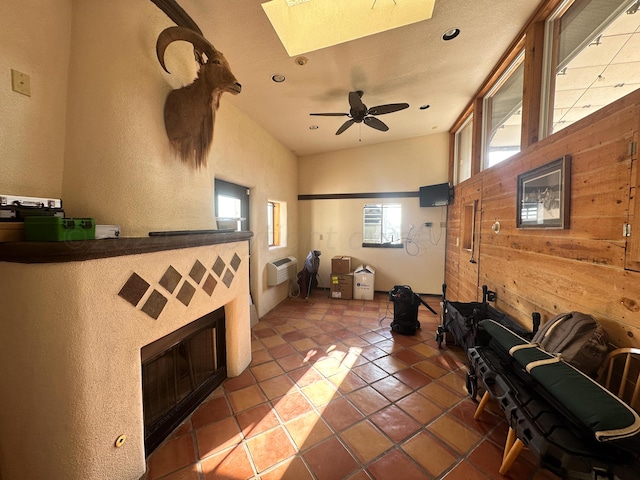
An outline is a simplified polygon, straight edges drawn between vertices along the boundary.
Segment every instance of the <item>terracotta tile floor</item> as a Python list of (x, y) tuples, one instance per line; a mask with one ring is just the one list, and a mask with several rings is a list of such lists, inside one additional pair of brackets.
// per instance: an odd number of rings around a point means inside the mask
[[(148, 458), (148, 470), (143, 480), (298, 480), (435, 479), (458, 480), (506, 478), (516, 480), (550, 480), (558, 477), (536, 467), (528, 452), (524, 451), (506, 476), (498, 474), (508, 427), (496, 407), (489, 405), (478, 422), (472, 418), (477, 404), (469, 398), (465, 389), (466, 358), (463, 351), (455, 346), (438, 349), (434, 338), (439, 318), (420, 305), (419, 318), (422, 327), (414, 337), (391, 334), (389, 326), (393, 316), (393, 306), (384, 294), (377, 294), (373, 301), (329, 299), (323, 290), (316, 290), (309, 299), (288, 299), (266, 316), (253, 329), (252, 364), (241, 376), (227, 380)], [(425, 298), (437, 312), (440, 298)]]

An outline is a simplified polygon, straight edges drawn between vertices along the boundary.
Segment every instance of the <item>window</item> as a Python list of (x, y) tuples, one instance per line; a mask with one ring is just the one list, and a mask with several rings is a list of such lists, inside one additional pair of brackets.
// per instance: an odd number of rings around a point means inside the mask
[(454, 184), (456, 185), (471, 177), (472, 159), (473, 129), (473, 113), (465, 121), (461, 127), (455, 132), (454, 154), (455, 158), (454, 169)]
[(268, 201), (267, 204), (267, 224), (268, 246), (271, 247), (285, 246), (286, 232), (285, 228), (286, 224), (286, 205), (284, 202)]
[(520, 151), (521, 139), (522, 117), (521, 113), (523, 94), (524, 64), (524, 53), (522, 51), (490, 91), (484, 99), (484, 119), (483, 132), (484, 136), (483, 161), (483, 168), (489, 168), (507, 159)]
[(363, 247), (402, 247), (401, 228), (402, 206), (399, 204), (367, 204), (364, 206), (363, 221)]
[(249, 188), (217, 179), (215, 179), (214, 184), (215, 194), (214, 211), (218, 229), (229, 229), (247, 231), (249, 230)]
[(541, 128), (544, 137), (564, 128), (624, 96), (640, 87), (640, 52), (637, 45), (640, 40), (640, 16), (638, 0), (577, 0), (563, 2), (547, 21), (545, 29), (545, 61), (544, 110)]

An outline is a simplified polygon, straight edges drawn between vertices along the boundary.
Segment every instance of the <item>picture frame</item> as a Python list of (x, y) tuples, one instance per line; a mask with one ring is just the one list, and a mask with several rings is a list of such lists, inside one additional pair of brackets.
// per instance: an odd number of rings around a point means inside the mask
[(519, 175), (517, 179), (517, 209), (516, 227), (533, 229), (544, 228), (568, 229), (570, 216), (570, 169), (571, 159), (568, 154), (547, 164)]

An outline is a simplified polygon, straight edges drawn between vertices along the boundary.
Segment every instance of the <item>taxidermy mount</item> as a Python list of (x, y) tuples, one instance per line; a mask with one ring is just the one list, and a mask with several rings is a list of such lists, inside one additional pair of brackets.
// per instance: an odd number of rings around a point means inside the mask
[(241, 92), (241, 85), (234, 76), (226, 59), (203, 35), (198, 26), (184, 10), (173, 0), (150, 0), (155, 4), (175, 22), (178, 26), (169, 27), (161, 32), (156, 43), (156, 54), (162, 68), (168, 73), (164, 60), (165, 49), (175, 41), (186, 41), (193, 45), (195, 59), (199, 66), (197, 77), (191, 84), (172, 91), (167, 96), (164, 107), (164, 118), (166, 131), (173, 150), (184, 163), (189, 163), (197, 169), (206, 165), (208, 152), (212, 141), (215, 116), (222, 94), (228, 92), (235, 95)]

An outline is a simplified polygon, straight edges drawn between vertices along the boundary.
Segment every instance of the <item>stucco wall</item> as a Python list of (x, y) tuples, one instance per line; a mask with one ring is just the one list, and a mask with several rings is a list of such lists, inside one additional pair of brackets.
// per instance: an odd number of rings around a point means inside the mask
[[(3, 393), (0, 397), (0, 477), (4, 480), (138, 480), (145, 470), (140, 348), (225, 305), (227, 346), (227, 365), (230, 376), (237, 376), (251, 361), (251, 340), (249, 323), (248, 274), (248, 250), (246, 241), (208, 246), (78, 262), (43, 264), (23, 264), (0, 262), (0, 278), (11, 278), (0, 290), (0, 300), (3, 310), (0, 332), (3, 345), (0, 351), (0, 376), (3, 382)], [(214, 275), (212, 267), (219, 257), (229, 266), (235, 254), (241, 259), (237, 269), (226, 268), (234, 276), (227, 287), (219, 274), (212, 295), (188, 275), (196, 261), (207, 267), (207, 275)], [(117, 295), (134, 272), (151, 285), (136, 307)], [(155, 289), (168, 300), (156, 320), (141, 309)], [(160, 280), (171, 265), (184, 279), (172, 293), (162, 287)], [(187, 306), (177, 298), (183, 283), (190, 283), (194, 292)], [(115, 439), (124, 434), (127, 439), (122, 447), (115, 448)]]
[[(0, 194), (11, 195), (27, 195), (57, 198), (61, 197), (67, 94), (67, 72), (70, 50), (71, 20), (71, 0), (49, 0), (33, 1), (3, 0), (0, 4), (0, 103), (1, 107), (0, 124), (0, 164), (2, 168), (0, 176)], [(11, 68), (29, 75), (31, 84), (31, 98), (11, 90)]]
[[(255, 235), (251, 243), (252, 293), (259, 315), (264, 315), (287, 296), (287, 285), (271, 288), (266, 287), (266, 261), (297, 253), (297, 158), (254, 122), (228, 102), (227, 94), (223, 95), (215, 124), (214, 139), (207, 168), (197, 171), (181, 163), (170, 151), (164, 128), (163, 113), (164, 99), (170, 90), (189, 83), (195, 78), (196, 67), (189, 44), (179, 42), (168, 47), (166, 58), (171, 75), (164, 73), (156, 58), (155, 43), (159, 32), (173, 23), (151, 2), (132, 3), (126, 0), (104, 2), (36, 0), (6, 0), (0, 6), (0, 102), (4, 106), (0, 121), (0, 155), (4, 169), (0, 181), (0, 194), (61, 197), (68, 217), (93, 217), (98, 224), (119, 224), (124, 236), (146, 236), (151, 230), (215, 229), (213, 184), (216, 177), (251, 188), (251, 228)], [(266, 243), (266, 199), (288, 202), (288, 236), (286, 248), (270, 250)], [(33, 97), (26, 97), (10, 90), (10, 68), (15, 68), (31, 75)]]
[[(446, 219), (446, 207), (419, 208), (419, 198), (409, 198), (305, 200), (299, 202), (300, 244), (299, 257), (304, 259), (311, 248), (320, 250), (320, 278), (327, 288), (330, 284), (331, 257), (338, 255), (351, 256), (354, 269), (360, 263), (369, 264), (376, 269), (375, 289), (381, 291), (389, 290), (396, 284), (409, 284), (416, 292), (439, 294), (444, 278), (444, 260), (446, 229), (440, 226)], [(437, 134), (410, 139), (304, 157), (299, 160), (299, 194), (319, 194), (418, 191), (420, 186), (446, 182), (448, 173), (448, 134)], [(402, 203), (402, 229), (405, 249), (362, 248), (363, 206), (368, 203)], [(432, 222), (432, 228), (419, 227), (426, 222)]]

